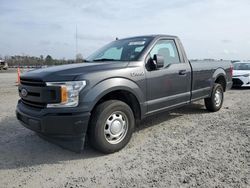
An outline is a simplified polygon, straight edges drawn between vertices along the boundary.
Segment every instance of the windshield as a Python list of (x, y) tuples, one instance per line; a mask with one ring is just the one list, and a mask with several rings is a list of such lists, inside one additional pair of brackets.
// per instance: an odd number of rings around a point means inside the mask
[(138, 38), (133, 38), (127, 39), (117, 40), (105, 46), (87, 58), (87, 61), (137, 61), (143, 51), (149, 43), (154, 38), (150, 37), (136, 37)]
[(235, 63), (234, 66), (234, 70), (250, 70), (250, 63)]

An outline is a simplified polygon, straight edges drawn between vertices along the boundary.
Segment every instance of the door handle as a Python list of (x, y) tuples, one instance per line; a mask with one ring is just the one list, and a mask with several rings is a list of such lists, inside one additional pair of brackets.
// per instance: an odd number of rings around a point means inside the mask
[(186, 70), (180, 70), (179, 73), (179, 75), (186, 75), (187, 74)]

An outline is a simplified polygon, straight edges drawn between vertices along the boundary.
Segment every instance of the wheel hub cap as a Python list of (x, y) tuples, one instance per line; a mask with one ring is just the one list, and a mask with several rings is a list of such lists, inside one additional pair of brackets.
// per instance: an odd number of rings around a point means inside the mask
[(105, 138), (108, 142), (112, 144), (116, 144), (122, 141), (126, 135), (128, 130), (128, 119), (126, 115), (122, 112), (121, 111), (117, 111), (110, 115), (106, 121), (106, 123), (104, 127), (104, 134)]
[(118, 120), (114, 120), (116, 121), (113, 121), (111, 125), (110, 130), (112, 134), (117, 134), (122, 131), (122, 123)]
[(215, 104), (217, 107), (220, 106), (222, 99), (222, 94), (218, 89), (215, 93), (215, 99), (214, 97), (215, 103)]

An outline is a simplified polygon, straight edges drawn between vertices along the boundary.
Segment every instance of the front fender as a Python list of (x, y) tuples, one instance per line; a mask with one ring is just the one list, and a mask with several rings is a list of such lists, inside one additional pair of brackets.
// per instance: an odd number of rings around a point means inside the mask
[(142, 109), (145, 102), (145, 97), (142, 90), (141, 89), (136, 83), (128, 79), (122, 78), (111, 78), (100, 82), (94, 86), (90, 89), (88, 91), (81, 99), (80, 101), (84, 104), (83, 106), (83, 110), (86, 111), (91, 111), (100, 99), (107, 94), (113, 91), (122, 90), (124, 90), (132, 93), (137, 99)]

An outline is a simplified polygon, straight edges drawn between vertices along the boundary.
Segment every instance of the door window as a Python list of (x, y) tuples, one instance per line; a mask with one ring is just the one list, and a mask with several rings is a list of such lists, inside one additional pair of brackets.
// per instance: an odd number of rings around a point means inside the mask
[(176, 45), (174, 41), (172, 40), (159, 40), (155, 45), (151, 51), (150, 53), (150, 57), (153, 58), (154, 55), (157, 54), (163, 56), (164, 60), (164, 67), (168, 66), (170, 64), (176, 63), (180, 63), (180, 60)]

